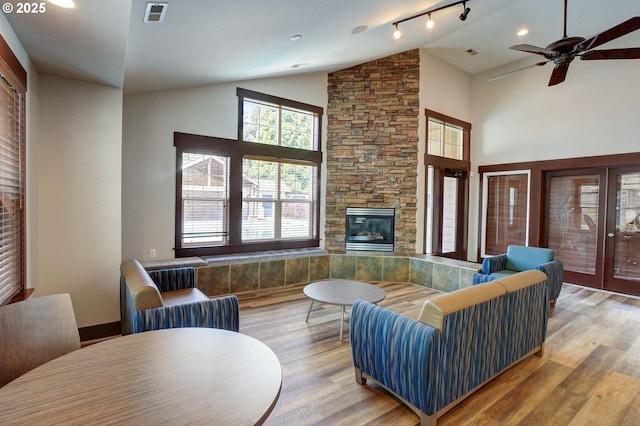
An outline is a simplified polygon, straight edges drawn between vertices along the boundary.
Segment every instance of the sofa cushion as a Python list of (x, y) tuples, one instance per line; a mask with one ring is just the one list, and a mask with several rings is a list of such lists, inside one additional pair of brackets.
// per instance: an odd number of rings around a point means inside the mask
[(164, 306), (173, 306), (177, 305), (193, 303), (205, 300), (210, 300), (207, 296), (199, 290), (195, 288), (188, 288), (184, 289), (166, 292), (162, 293), (163, 303), (164, 301)]
[(467, 307), (475, 305), (503, 295), (507, 293), (506, 287), (494, 281), (439, 295), (429, 300), (425, 301), (419, 314), (418, 321), (431, 326), (443, 332), (444, 317), (450, 313), (458, 311)]
[(554, 260), (554, 252), (552, 249), (535, 247), (531, 247), (510, 245), (507, 249), (507, 256), (506, 269), (514, 271), (523, 271), (533, 269), (542, 264)]
[(156, 285), (139, 262), (133, 259), (125, 260), (121, 265), (121, 272), (125, 280), (131, 296), (134, 310), (141, 310), (155, 308), (163, 306), (163, 299)]

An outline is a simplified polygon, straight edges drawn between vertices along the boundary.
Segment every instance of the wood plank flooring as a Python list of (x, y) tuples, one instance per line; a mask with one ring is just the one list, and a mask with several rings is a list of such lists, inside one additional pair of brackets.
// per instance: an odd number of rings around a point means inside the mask
[[(555, 307), (551, 312), (544, 356), (529, 358), (503, 373), (439, 419), (437, 424), (444, 425), (640, 425), (640, 299), (565, 284)], [(310, 303), (302, 293), (303, 285), (265, 291), (240, 293), (240, 331), (264, 342), (276, 353), (283, 367), (283, 383), (280, 399), (265, 425), (417, 425), (418, 417), (408, 408), (382, 389), (370, 384), (361, 387), (355, 381), (351, 358), (346, 320), (344, 341), (338, 341), (340, 307), (315, 303), (308, 323), (304, 321)], [(423, 287), (400, 283), (376, 283), (389, 295), (378, 305), (416, 319), (423, 301), (438, 293)]]

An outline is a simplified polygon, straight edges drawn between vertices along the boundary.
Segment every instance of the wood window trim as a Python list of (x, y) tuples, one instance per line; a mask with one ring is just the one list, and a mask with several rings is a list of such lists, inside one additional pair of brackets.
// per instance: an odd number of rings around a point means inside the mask
[(14, 86), (20, 85), (21, 91), (26, 92), (27, 90), (27, 73), (3, 37), (0, 34), (0, 56), (13, 75), (9, 79)]
[(318, 134), (316, 151), (321, 152), (322, 150), (320, 131), (322, 127), (322, 116), (324, 111), (323, 108), (301, 102), (291, 100), (250, 90), (241, 88), (237, 88), (236, 92), (239, 101), (238, 104), (238, 140), (243, 142), (243, 102), (245, 98), (253, 99), (253, 100), (275, 104), (295, 109), (311, 112), (316, 115), (317, 119), (315, 124), (314, 133)]
[[(449, 168), (468, 171), (470, 170), (470, 132), (472, 127), (471, 123), (448, 116), (429, 109), (425, 109), (425, 114), (427, 121), (431, 118), (456, 126), (462, 129), (463, 133), (463, 156), (462, 160), (451, 159), (444, 157), (431, 155), (427, 153), (425, 155), (425, 163), (428, 164), (444, 168)], [(426, 150), (428, 153), (428, 140)], [(427, 137), (429, 132), (427, 128)]]
[[(433, 205), (431, 218), (426, 217), (430, 215), (425, 211), (424, 247), (423, 252), (427, 252), (429, 245), (432, 252), (438, 252), (440, 256), (447, 256), (440, 253), (441, 249), (442, 227), (443, 214), (441, 202), (437, 203), (434, 201), (441, 198), (439, 183), (448, 170), (456, 170), (464, 172), (464, 177), (459, 188), (458, 202), (459, 202), (457, 211), (459, 226), (458, 247), (454, 255), (467, 260), (468, 223), (469, 207), (469, 177), (471, 168), (470, 155), (470, 139), (471, 123), (466, 122), (429, 109), (424, 109), (427, 122), (431, 119), (440, 121), (447, 125), (459, 127), (463, 134), (463, 155), (461, 160), (428, 154), (429, 145), (429, 125), (425, 131), (425, 146), (424, 163), (427, 168), (434, 167)], [(429, 235), (427, 221), (433, 220), (431, 242), (427, 241)], [(429, 173), (425, 173), (425, 188), (430, 188)]]

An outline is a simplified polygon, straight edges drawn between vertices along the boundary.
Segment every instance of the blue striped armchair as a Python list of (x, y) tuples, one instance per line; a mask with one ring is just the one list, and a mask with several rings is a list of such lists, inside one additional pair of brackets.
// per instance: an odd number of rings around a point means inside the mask
[(554, 260), (555, 254), (554, 250), (547, 248), (509, 245), (506, 253), (494, 256), (488, 257), (483, 260), (481, 270), (477, 273), (473, 275), (472, 280), (473, 285), (492, 281), (498, 278), (503, 277), (527, 270), (538, 270), (544, 272), (547, 276), (547, 284), (549, 288), (549, 297), (551, 306), (554, 306), (561, 290), (564, 276), (563, 264), (559, 260)]
[(120, 282), (121, 326), (123, 335), (146, 331), (169, 328), (190, 327), (204, 327), (224, 329), (237, 332), (239, 328), (239, 307), (237, 297), (233, 295), (211, 299), (195, 287), (195, 268), (191, 267), (155, 270), (147, 272), (135, 259), (122, 261)]

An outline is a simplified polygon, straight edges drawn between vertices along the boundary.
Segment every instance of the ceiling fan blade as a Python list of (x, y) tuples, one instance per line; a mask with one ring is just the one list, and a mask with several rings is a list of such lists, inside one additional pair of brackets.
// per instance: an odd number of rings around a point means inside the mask
[(560, 65), (555, 67), (552, 73), (548, 86), (551, 86), (556, 85), (564, 81), (566, 77), (568, 69), (568, 64), (562, 64)]
[(619, 49), (597, 50), (587, 51), (579, 57), (583, 60), (591, 60), (614, 59), (640, 59), (640, 48), (623, 48)]
[(544, 61), (524, 67), (517, 69), (489, 78), (488, 81), (493, 81), (507, 76), (520, 71), (525, 70), (529, 68), (546, 65), (545, 64), (551, 60), (546, 60), (548, 61)]
[(640, 16), (636, 16), (607, 30), (589, 38), (576, 45), (574, 49), (577, 52), (589, 50), (629, 33), (640, 29)]
[(520, 44), (509, 47), (511, 49), (530, 53), (542, 55), (549, 58), (556, 56), (557, 52), (543, 48), (527, 44)]

